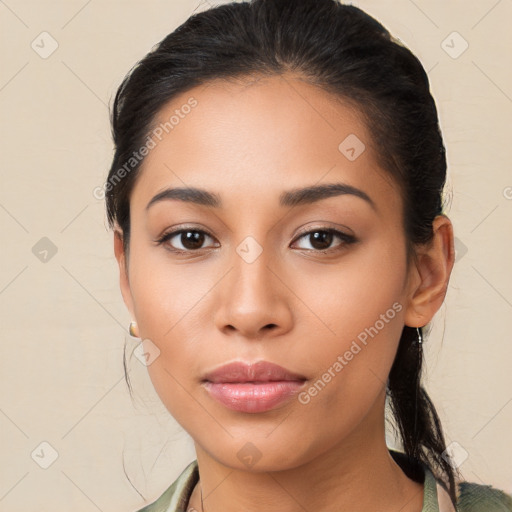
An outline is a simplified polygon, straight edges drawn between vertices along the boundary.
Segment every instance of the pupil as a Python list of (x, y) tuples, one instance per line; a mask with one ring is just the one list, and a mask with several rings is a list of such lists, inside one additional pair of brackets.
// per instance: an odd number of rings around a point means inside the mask
[(329, 232), (324, 231), (320, 232), (316, 232), (311, 234), (312, 240), (312, 246), (316, 249), (322, 250), (327, 248), (331, 245), (332, 241), (333, 234)]
[(181, 241), (184, 247), (188, 249), (194, 249), (201, 248), (204, 242), (204, 236), (202, 233), (195, 231), (183, 232), (181, 236)]

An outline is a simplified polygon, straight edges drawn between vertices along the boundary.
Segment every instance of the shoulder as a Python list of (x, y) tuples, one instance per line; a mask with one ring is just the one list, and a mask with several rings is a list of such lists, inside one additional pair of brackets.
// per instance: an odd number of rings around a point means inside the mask
[(187, 509), (188, 502), (193, 489), (199, 479), (197, 461), (196, 459), (187, 466), (179, 476), (163, 493), (159, 498), (136, 512), (185, 512)]
[(457, 483), (457, 507), (460, 512), (512, 512), (512, 495), (508, 494), (501, 490), (488, 485), (479, 484), (472, 482), (463, 481)]
[[(391, 455), (409, 477), (417, 481), (424, 480), (424, 500), (422, 512), (431, 511), (442, 512), (453, 511), (453, 505), (446, 489), (445, 483), (435, 477), (430, 465), (412, 458), (401, 452), (390, 450)], [(457, 512), (512, 512), (512, 495), (508, 494), (501, 490), (488, 485), (462, 480), (456, 482), (456, 504)]]

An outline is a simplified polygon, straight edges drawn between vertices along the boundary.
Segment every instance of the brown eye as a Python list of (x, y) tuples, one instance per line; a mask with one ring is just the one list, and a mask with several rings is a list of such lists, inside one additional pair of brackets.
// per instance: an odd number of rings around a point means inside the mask
[[(300, 249), (304, 249), (312, 251), (327, 251), (339, 249), (346, 245), (353, 243), (357, 241), (355, 237), (331, 228), (324, 229), (318, 229), (312, 230), (300, 236), (297, 240), (305, 239), (310, 244), (311, 248), (307, 247), (299, 247)], [(332, 245), (336, 239), (342, 241), (332, 247)]]
[(157, 241), (158, 244), (163, 244), (165, 243), (170, 246), (171, 250), (175, 250), (178, 252), (190, 252), (205, 248), (203, 246), (207, 239), (212, 239), (212, 237), (202, 230), (182, 229), (181, 230), (170, 232), (166, 234)]
[(201, 232), (195, 231), (186, 231), (181, 233), (179, 239), (183, 247), (187, 248), (192, 250), (201, 248), (203, 244), (205, 239), (205, 235)]
[(324, 231), (317, 231), (307, 235), (310, 237), (309, 240), (311, 244), (315, 249), (322, 250), (328, 249), (330, 246), (334, 237), (333, 233)]

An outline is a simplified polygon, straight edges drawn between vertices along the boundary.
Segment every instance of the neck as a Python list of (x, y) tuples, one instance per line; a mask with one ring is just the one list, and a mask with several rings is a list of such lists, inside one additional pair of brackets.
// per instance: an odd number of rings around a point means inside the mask
[[(377, 421), (369, 417), (364, 425), (360, 425), (346, 438), (313, 459), (291, 469), (260, 472), (240, 470), (225, 466), (196, 444), (196, 450), (200, 479), (191, 497), (188, 510), (192, 507), (198, 512), (238, 512), (243, 509), (250, 512), (263, 509), (267, 512), (300, 512), (318, 510), (329, 512), (348, 510), (352, 512), (397, 512), (421, 512), (423, 500), (423, 485), (409, 479), (395, 462), (389, 452), (385, 441), (384, 404), (382, 399), (382, 404), (370, 413)], [(203, 499), (201, 504), (201, 487)]]

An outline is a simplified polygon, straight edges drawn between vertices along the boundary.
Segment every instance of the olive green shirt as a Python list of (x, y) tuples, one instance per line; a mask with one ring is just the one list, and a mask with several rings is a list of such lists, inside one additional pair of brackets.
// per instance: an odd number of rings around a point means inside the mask
[[(468, 482), (458, 482), (456, 491), (457, 497), (457, 512), (512, 512), (512, 496), (491, 486)], [(188, 503), (192, 492), (199, 479), (197, 460), (193, 460), (174, 482), (157, 500), (141, 509), (137, 512), (186, 512), (188, 508)], [(422, 512), (456, 512), (445, 489), (436, 479), (431, 470), (425, 464), (420, 464), (423, 476), (413, 478), (424, 483), (424, 494)], [(396, 462), (401, 466), (405, 473), (409, 473), (405, 466), (407, 462), (405, 455), (393, 450), (389, 450)]]

